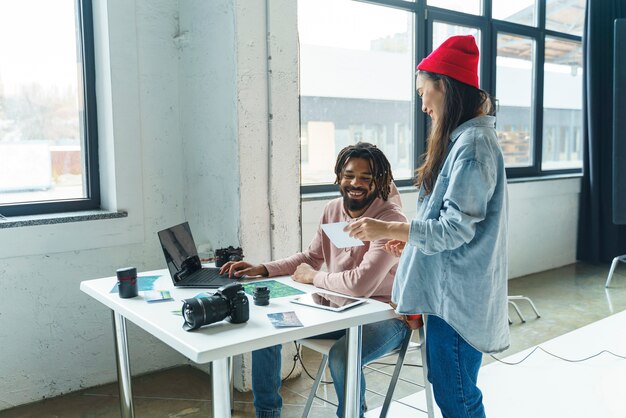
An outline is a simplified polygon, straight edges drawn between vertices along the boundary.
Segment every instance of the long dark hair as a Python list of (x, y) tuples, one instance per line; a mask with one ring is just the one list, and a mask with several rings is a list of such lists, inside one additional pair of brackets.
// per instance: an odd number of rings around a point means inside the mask
[(390, 163), (382, 151), (372, 144), (364, 142), (359, 142), (353, 145), (350, 145), (342, 149), (339, 154), (336, 161), (335, 170), (336, 177), (335, 184), (339, 184), (341, 180), (342, 172), (345, 165), (350, 158), (361, 158), (367, 160), (369, 163), (376, 189), (379, 197), (386, 201), (390, 192), (390, 188), (393, 177)]
[(444, 94), (442, 116), (432, 123), (427, 140), (427, 150), (422, 157), (423, 163), (415, 170), (415, 180), (414, 184), (418, 187), (424, 187), (426, 194), (431, 193), (440, 170), (447, 155), (448, 142), (453, 131), (461, 124), (479, 115), (492, 113), (492, 107), (489, 94), (484, 91), (444, 75), (419, 70), (418, 76), (433, 82), (438, 90), (442, 90)]

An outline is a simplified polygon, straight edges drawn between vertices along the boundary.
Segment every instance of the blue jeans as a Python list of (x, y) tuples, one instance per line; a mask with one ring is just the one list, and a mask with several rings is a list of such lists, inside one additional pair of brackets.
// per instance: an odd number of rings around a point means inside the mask
[[(282, 399), (279, 392), (281, 381), (280, 373), (281, 365), (281, 345), (274, 346), (252, 352), (252, 389), (254, 397), (254, 404), (257, 418), (279, 418), (282, 406)], [(364, 325), (362, 329), (362, 340), (361, 361), (364, 365), (399, 347), (410, 330), (401, 320), (392, 319), (371, 324)], [(338, 339), (329, 352), (329, 367), (338, 399), (337, 417), (343, 418), (343, 410), (345, 375), (346, 345), (345, 330), (316, 336), (315, 338)], [(365, 377), (361, 375), (361, 409), (360, 416), (364, 417), (365, 385)]]
[(478, 373), (482, 360), (482, 353), (471, 346), (449, 325), (439, 317), (432, 315), (427, 317), (426, 351), (428, 366), (428, 379), (433, 386), (435, 400), (441, 411), (444, 418), (486, 418), (482, 399), (482, 393), (477, 386)]

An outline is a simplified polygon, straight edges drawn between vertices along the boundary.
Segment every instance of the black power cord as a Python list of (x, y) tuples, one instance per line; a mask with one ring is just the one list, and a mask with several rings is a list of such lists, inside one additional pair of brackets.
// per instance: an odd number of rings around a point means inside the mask
[[(295, 362), (296, 358), (299, 361), (302, 368), (306, 374), (310, 379), (315, 380), (315, 379), (307, 369), (304, 364), (301, 355), (301, 347), (303, 347), (295, 342), (294, 343), (296, 350), (297, 354), (294, 358), (294, 369), (295, 367)], [(320, 384), (332, 384), (333, 380), (329, 381), (320, 380)]]
[(282, 383), (286, 381), (291, 375), (295, 369), (296, 366), (298, 361), (300, 358), (300, 352), (297, 344), (294, 341), (294, 343), (296, 347), (296, 353), (293, 358), (293, 364), (292, 368), (285, 378), (282, 379), (281, 382)]

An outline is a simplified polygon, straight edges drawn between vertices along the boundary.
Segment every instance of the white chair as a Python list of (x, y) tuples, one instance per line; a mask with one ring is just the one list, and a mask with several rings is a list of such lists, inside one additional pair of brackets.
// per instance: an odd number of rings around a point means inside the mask
[[(519, 317), (522, 323), (526, 322), (525, 318), (522, 314), (518, 306), (515, 302), (520, 300), (528, 302), (533, 310), (537, 318), (541, 317), (539, 313), (531, 299), (527, 297), (520, 295), (513, 296), (508, 296), (508, 303), (512, 305)], [(512, 322), (509, 316), (509, 324), (513, 323)]]
[(617, 265), (619, 261), (626, 263), (626, 255), (621, 255), (623, 256), (618, 256), (613, 259), (611, 267), (605, 285), (606, 288), (608, 288), (611, 282), (613, 275), (614, 272)]
[[(376, 361), (392, 356), (397, 355), (397, 360), (392, 374), (391, 374), (364, 364), (364, 367), (391, 377), (390, 383), (386, 394), (382, 394), (369, 389), (366, 390), (385, 397), (379, 418), (386, 418), (392, 399), (393, 395), (398, 379), (424, 388), (426, 395), (427, 411), (413, 406), (405, 405), (424, 413), (430, 418), (434, 418), (432, 395), (432, 388), (427, 379), (428, 370), (426, 360), (424, 327), (418, 329), (419, 342), (415, 343), (410, 340), (413, 333), (410, 332), (399, 348), (382, 357), (375, 360)], [(322, 359), (313, 385), (306, 403), (302, 418), (307, 418), (315, 398), (322, 400), (336, 406), (335, 404), (327, 400), (317, 396), (317, 391), (328, 362), (328, 355), (332, 345), (337, 341), (330, 339), (313, 339), (298, 340), (298, 343), (322, 354)], [(399, 377), (402, 366), (407, 352), (419, 350), (421, 352), (422, 368), (424, 379), (424, 385), (419, 384)]]

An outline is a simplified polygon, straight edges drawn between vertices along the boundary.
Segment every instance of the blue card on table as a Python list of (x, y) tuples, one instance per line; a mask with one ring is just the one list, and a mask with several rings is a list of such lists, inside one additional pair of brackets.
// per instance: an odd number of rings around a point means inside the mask
[(294, 311), (287, 312), (275, 313), (266, 314), (275, 328), (292, 327), (302, 327), (303, 325), (298, 318)]

